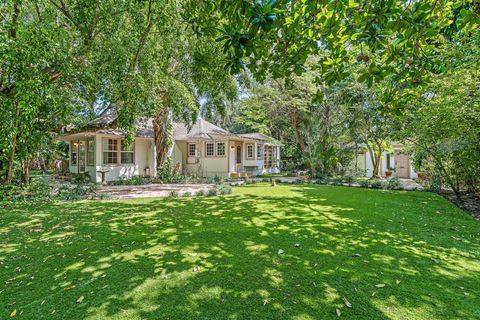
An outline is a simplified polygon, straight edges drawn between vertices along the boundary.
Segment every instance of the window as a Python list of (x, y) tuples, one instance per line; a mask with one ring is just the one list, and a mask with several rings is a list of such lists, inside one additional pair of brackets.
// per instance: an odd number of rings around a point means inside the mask
[(114, 139), (104, 139), (103, 148), (103, 163), (106, 164), (117, 164), (118, 162), (118, 140)]
[(387, 153), (387, 170), (391, 170), (393, 169), (392, 162), (392, 155), (391, 153)]
[(72, 166), (73, 165), (77, 165), (77, 155), (78, 141), (74, 142), (72, 141), (70, 146), (71, 154), (70, 161)]
[(257, 159), (261, 160), (262, 158), (263, 160), (263, 146), (261, 145), (257, 145)]
[(196, 144), (192, 143), (190, 144), (188, 144), (188, 156), (193, 157), (197, 156), (196, 155)]
[(247, 144), (246, 147), (247, 148), (246, 159), (254, 159), (254, 144)]
[(127, 145), (125, 141), (126, 140), (121, 140), (121, 164), (133, 164), (134, 162), (134, 143), (132, 142), (131, 144)]
[(88, 138), (87, 141), (87, 165), (90, 166), (94, 166), (95, 164), (95, 142), (94, 138)]
[(209, 142), (204, 145), (206, 145), (206, 149), (205, 154), (207, 156), (214, 156), (214, 143)]
[(217, 148), (216, 155), (219, 156), (225, 156), (225, 147), (226, 147), (224, 142), (217, 142)]

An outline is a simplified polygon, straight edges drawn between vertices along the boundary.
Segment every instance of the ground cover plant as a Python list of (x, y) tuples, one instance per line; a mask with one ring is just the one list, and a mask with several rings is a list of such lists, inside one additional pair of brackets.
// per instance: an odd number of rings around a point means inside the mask
[(39, 319), (334, 319), (339, 317), (349, 319), (478, 319), (480, 315), (480, 222), (434, 193), (393, 191), (305, 184), (286, 185), (262, 183), (235, 188), (231, 196), (191, 197), (113, 201), (90, 201), (23, 206), (0, 210), (0, 318)]

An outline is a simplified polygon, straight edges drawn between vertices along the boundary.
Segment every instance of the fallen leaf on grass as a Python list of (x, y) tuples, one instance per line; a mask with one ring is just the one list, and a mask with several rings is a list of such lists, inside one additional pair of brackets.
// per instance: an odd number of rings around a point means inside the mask
[(15, 317), (17, 314), (17, 310), (15, 309), (11, 312), (10, 317), (13, 317), (11, 318)]
[(348, 308), (352, 308), (352, 304), (344, 297), (342, 299), (345, 304)]
[(78, 303), (82, 303), (84, 299), (84, 296), (80, 296), (77, 300), (76, 302)]
[(269, 300), (265, 299), (264, 301), (263, 299), (263, 304), (264, 306), (269, 303)]
[(397, 286), (400, 282), (400, 280), (396, 280), (396, 281)]
[(340, 317), (341, 316), (341, 312), (337, 307), (336, 312), (337, 316)]
[(75, 288), (75, 284), (74, 286), (73, 284), (65, 288), (65, 291), (67, 291), (71, 290)]
[(198, 272), (201, 271), (201, 267), (197, 266), (196, 265), (193, 269), (194, 272)]
[(278, 253), (280, 255), (284, 253), (284, 250), (280, 249), (279, 248)]
[(379, 284), (375, 285), (375, 287), (380, 288), (386, 287), (385, 286), (385, 284), (381, 283), (383, 284)]
[(362, 255), (358, 253), (356, 253), (351, 256), (355, 257), (362, 257)]

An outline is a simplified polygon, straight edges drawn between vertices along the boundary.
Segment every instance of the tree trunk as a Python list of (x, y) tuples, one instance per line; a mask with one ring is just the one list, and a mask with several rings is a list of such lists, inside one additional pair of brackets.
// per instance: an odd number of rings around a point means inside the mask
[(28, 186), (30, 182), (30, 168), (31, 162), (29, 158), (22, 160), (21, 165), (22, 163), (22, 173), (21, 177), (22, 183), (24, 186)]
[(370, 157), (371, 155), (372, 163), (373, 167), (372, 178), (378, 178), (379, 176), (380, 167), (382, 154), (383, 150), (381, 143), (381, 142), (376, 141), (373, 148), (369, 147)]
[(431, 154), (431, 155), (440, 170), (441, 175), (447, 182), (450, 186), (454, 192), (458, 200), (462, 203), (464, 202), (462, 198), (461, 197), (459, 188), (457, 186), (452, 179), (448, 173), (441, 160), (437, 156), (432, 153)]
[(375, 159), (376, 161), (375, 157), (374, 152), (370, 145), (369, 146), (367, 142), (367, 147), (372, 164), (373, 169), (372, 172), (372, 177), (374, 177)]
[(163, 107), (157, 114), (153, 121), (154, 134), (154, 138), (156, 149), (156, 162), (157, 170), (162, 167), (167, 163), (168, 155), (169, 150), (173, 144), (172, 133), (173, 127), (171, 113), (170, 109), (167, 107)]
[(298, 117), (297, 110), (295, 110), (290, 113), (290, 114), (292, 126), (293, 126), (297, 142), (300, 148), (301, 153), (303, 154), (305, 150), (305, 143), (301, 134), (298, 122)]
[(14, 131), (11, 150), (10, 149), (9, 161), (7, 169), (6, 180), (5, 179), (6, 184), (10, 184), (11, 183), (13, 178), (14, 164), (15, 156), (17, 145), (17, 134), (18, 118), (20, 115), (20, 109), (18, 105), (18, 103), (16, 103), (16, 110), (15, 115), (16, 115), (14, 127), (13, 129)]

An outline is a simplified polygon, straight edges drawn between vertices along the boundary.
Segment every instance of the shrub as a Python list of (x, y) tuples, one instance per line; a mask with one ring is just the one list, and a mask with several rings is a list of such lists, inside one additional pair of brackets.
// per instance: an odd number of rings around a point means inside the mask
[(378, 189), (382, 188), (382, 181), (381, 181), (377, 179), (374, 180), (373, 179), (370, 185), (370, 187), (374, 189)]
[(395, 176), (396, 177), (393, 177), (388, 180), (387, 187), (389, 189), (399, 189), (400, 187), (400, 182), (399, 178)]
[(192, 193), (190, 192), (187, 192), (183, 193), (184, 198), (185, 197), (189, 197), (192, 196)]
[(197, 196), (205, 196), (205, 192), (202, 188), (201, 190), (199, 190), (194, 194)]
[(439, 192), (441, 191), (442, 187), (442, 181), (440, 176), (436, 174), (435, 174), (433, 175), (432, 175), (428, 188), (429, 191), (438, 193)]
[(208, 196), (216, 196), (217, 194), (217, 189), (215, 188), (211, 188), (213, 189), (209, 189), (207, 193)]
[(367, 188), (369, 187), (369, 183), (368, 180), (364, 179), (360, 180), (359, 183), (360, 187)]
[(71, 174), (72, 179), (70, 180), (74, 183), (79, 184), (83, 183), (87, 183), (91, 181), (90, 174), (87, 172), (83, 173), (79, 173), (77, 174), (75, 173)]
[(337, 186), (343, 185), (343, 180), (345, 180), (341, 177), (335, 177), (330, 179), (331, 184)]
[(232, 192), (232, 187), (230, 185), (226, 184), (219, 184), (221, 185), (217, 185), (216, 187), (218, 194), (224, 195), (227, 194), (231, 194)]
[(215, 184), (220, 184), (224, 182), (225, 180), (225, 178), (221, 176), (217, 176), (217, 174), (213, 179), (213, 180)]
[(70, 186), (65, 186), (59, 189), (58, 198), (62, 200), (69, 201), (75, 201), (84, 200), (90, 198), (93, 193), (94, 193), (96, 189), (96, 185), (92, 184), (87, 184), (83, 185), (79, 184), (81, 185), (76, 185), (72, 187)]
[(349, 184), (352, 184), (355, 180), (353, 176), (349, 175), (344, 177), (344, 181)]
[(169, 197), (177, 197), (179, 196), (179, 192), (174, 190), (172, 190), (171, 192), (170, 190)]
[(23, 187), (14, 184), (10, 185), (0, 185), (0, 203), (13, 204), (19, 202), (43, 202), (50, 201), (54, 199), (53, 188), (48, 182), (42, 179), (33, 179), (31, 183), (27, 187)]

